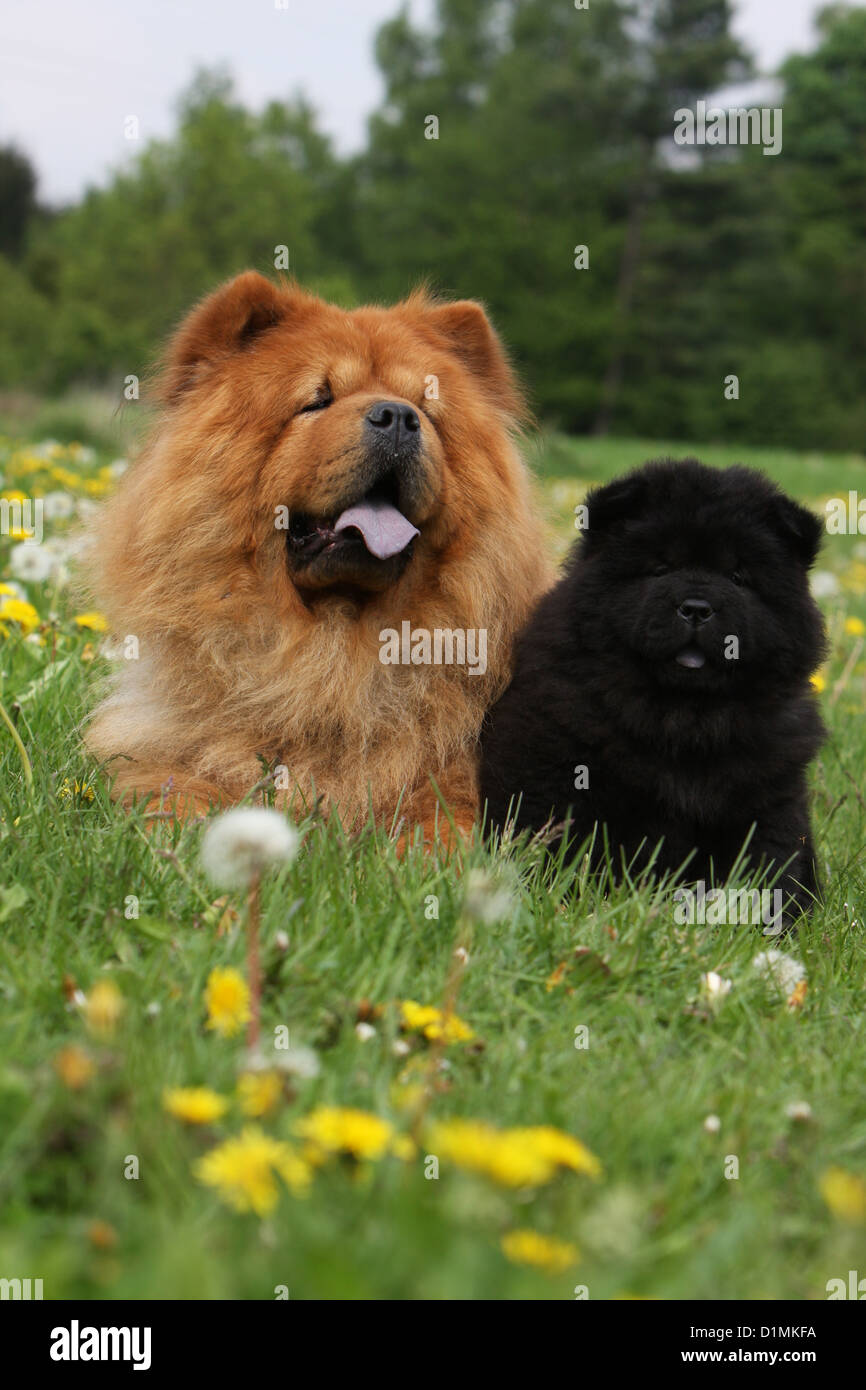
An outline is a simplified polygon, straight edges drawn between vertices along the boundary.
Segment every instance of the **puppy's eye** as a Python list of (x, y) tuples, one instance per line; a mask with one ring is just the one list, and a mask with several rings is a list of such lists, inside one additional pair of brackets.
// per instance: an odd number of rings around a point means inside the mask
[(329, 385), (326, 384), (318, 390), (314, 399), (300, 408), (297, 414), (309, 413), (326, 408), (333, 402), (333, 396)]

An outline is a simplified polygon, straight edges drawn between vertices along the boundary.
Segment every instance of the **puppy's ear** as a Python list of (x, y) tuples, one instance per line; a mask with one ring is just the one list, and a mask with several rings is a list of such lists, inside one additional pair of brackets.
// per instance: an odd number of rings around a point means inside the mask
[(260, 334), (280, 321), (286, 312), (287, 296), (256, 271), (247, 271), (221, 286), (197, 305), (179, 327), (169, 345), (162, 382), (162, 395), (167, 401), (174, 402), (197, 380), (204, 365), (244, 347)]
[(441, 338), (445, 339), (448, 347), (479, 380), (499, 408), (515, 419), (521, 418), (526, 412), (525, 402), (504, 350), (482, 306), (475, 301), (463, 300), (437, 305), (428, 305), (426, 310), (427, 320)]
[(634, 515), (640, 510), (644, 502), (646, 486), (645, 480), (636, 472), (588, 492), (585, 502), (587, 509), (586, 537), (590, 542), (594, 535), (600, 534), (613, 525)]
[(781, 494), (774, 500), (770, 520), (775, 530), (789, 548), (807, 569), (815, 562), (823, 535), (823, 522), (819, 517), (787, 496)]

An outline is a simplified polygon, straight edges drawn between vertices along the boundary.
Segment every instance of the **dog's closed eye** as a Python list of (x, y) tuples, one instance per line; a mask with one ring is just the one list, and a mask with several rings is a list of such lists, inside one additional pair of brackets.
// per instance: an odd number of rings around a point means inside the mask
[(333, 395), (329, 384), (326, 384), (319, 388), (313, 400), (304, 405), (299, 409), (298, 414), (309, 413), (326, 408), (332, 404), (333, 400)]

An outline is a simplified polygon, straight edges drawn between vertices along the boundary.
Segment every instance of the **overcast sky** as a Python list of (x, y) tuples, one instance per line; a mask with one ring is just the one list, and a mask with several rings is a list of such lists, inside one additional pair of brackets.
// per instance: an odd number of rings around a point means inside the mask
[[(378, 24), (398, 11), (398, 0), (0, 0), (0, 143), (14, 141), (31, 156), (39, 172), (41, 198), (54, 202), (76, 198), (87, 185), (103, 181), (109, 168), (129, 157), (131, 145), (123, 136), (123, 121), (129, 114), (139, 117), (142, 139), (171, 131), (175, 99), (197, 65), (229, 64), (242, 99), (253, 107), (303, 88), (319, 112), (321, 123), (342, 150), (357, 148), (363, 140), (365, 117), (378, 102), (382, 90), (372, 54), (372, 39)], [(813, 41), (811, 17), (821, 6), (820, 0), (737, 0), (737, 29), (764, 71), (771, 71), (789, 51), (808, 49)], [(409, 8), (418, 20), (433, 12), (433, 0), (409, 0)]]

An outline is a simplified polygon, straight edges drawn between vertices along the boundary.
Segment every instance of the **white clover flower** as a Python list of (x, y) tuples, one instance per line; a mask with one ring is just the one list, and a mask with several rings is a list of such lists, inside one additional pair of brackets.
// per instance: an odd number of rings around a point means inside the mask
[(488, 926), (503, 920), (513, 912), (516, 905), (515, 900), (509, 888), (484, 869), (472, 869), (466, 877), (464, 904), (464, 912), (470, 919)]
[(754, 971), (762, 977), (770, 989), (785, 997), (789, 996), (797, 985), (806, 977), (805, 968), (799, 960), (776, 949), (771, 949), (755, 956), (752, 963)]
[(838, 579), (832, 572), (824, 570), (817, 570), (810, 577), (810, 587), (812, 594), (815, 598), (828, 598), (838, 594), (840, 587)]
[(355, 1024), (355, 1033), (360, 1042), (367, 1042), (376, 1036), (376, 1029), (368, 1023), (362, 1021)]
[(721, 1120), (716, 1114), (711, 1114), (706, 1116), (703, 1122), (703, 1128), (707, 1133), (716, 1134), (720, 1132), (721, 1126)]
[(701, 989), (703, 996), (712, 1001), (720, 1000), (729, 993), (732, 987), (732, 980), (721, 977), (717, 972), (712, 971), (701, 974)]
[(26, 583), (41, 583), (50, 578), (54, 567), (52, 557), (43, 545), (30, 542), (20, 542), (12, 547), (9, 556), (9, 567), (13, 575)]
[(391, 1050), (394, 1056), (403, 1057), (408, 1055), (411, 1049), (409, 1043), (404, 1039), (399, 1038), (394, 1040)]
[(216, 817), (207, 828), (201, 845), (201, 860), (205, 873), (218, 888), (231, 889), (248, 887), (253, 879), (271, 867), (293, 860), (299, 847), (299, 835), (295, 828), (277, 811), (264, 808), (241, 807)]

